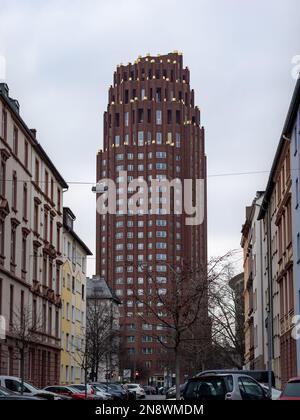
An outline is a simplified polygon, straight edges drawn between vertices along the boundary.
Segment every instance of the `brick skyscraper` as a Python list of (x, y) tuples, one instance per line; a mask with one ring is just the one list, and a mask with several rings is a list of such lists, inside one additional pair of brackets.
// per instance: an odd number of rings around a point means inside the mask
[(124, 361), (121, 367), (140, 371), (144, 382), (149, 378), (152, 383), (161, 384), (164, 378), (165, 362), (162, 355), (161, 344), (152, 338), (149, 331), (150, 327), (139, 315), (143, 309), (139, 303), (134, 301), (133, 296), (146, 288), (145, 273), (141, 271), (139, 264), (143, 261), (150, 265), (163, 289), (167, 289), (170, 270), (182, 261), (192, 266), (207, 263), (206, 185), (206, 159), (204, 147), (204, 130), (200, 124), (200, 110), (194, 103), (194, 92), (190, 87), (190, 73), (188, 68), (183, 68), (183, 59), (180, 53), (175, 52), (166, 55), (139, 57), (134, 64), (120, 65), (114, 74), (113, 85), (109, 90), (109, 101), (107, 110), (104, 114), (104, 144), (97, 156), (97, 181), (106, 177), (120, 182), (120, 171), (127, 171), (128, 181), (142, 177), (148, 182), (149, 178), (186, 179), (205, 179), (204, 223), (193, 226), (185, 226), (185, 215), (165, 214), (146, 214), (142, 215), (120, 214), (97, 215), (96, 244), (96, 274), (105, 278), (122, 303), (120, 323), (124, 341), (123, 360), (132, 360), (132, 363)]

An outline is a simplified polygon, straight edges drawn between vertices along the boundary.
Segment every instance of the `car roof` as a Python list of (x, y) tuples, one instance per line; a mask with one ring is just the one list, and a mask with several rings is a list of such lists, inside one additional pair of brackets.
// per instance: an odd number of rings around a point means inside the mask
[(298, 377), (293, 377), (288, 380), (287, 383), (291, 382), (295, 382), (300, 381), (300, 376), (296, 376)]

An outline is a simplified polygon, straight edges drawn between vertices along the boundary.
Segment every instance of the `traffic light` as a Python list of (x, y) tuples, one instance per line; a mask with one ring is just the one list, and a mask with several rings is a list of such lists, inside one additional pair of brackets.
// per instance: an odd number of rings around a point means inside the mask
[(135, 379), (138, 379), (140, 375), (139, 371), (136, 371), (135, 374)]

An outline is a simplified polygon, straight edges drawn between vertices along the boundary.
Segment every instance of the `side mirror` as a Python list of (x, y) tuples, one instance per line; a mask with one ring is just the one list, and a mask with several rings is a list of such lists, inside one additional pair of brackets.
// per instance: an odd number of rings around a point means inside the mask
[(227, 393), (225, 396), (225, 400), (231, 400), (232, 398), (232, 394), (231, 393)]

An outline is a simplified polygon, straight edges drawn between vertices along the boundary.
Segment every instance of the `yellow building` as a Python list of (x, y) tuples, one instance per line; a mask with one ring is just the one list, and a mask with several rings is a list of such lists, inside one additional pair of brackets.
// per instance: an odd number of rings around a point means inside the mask
[(92, 255), (91, 251), (87, 247), (74, 231), (73, 226), (75, 220), (75, 216), (70, 209), (65, 207), (63, 210), (63, 256), (64, 260), (63, 269), (62, 295), (61, 344), (61, 361), (60, 380), (61, 384), (83, 383), (84, 379), (84, 373), (82, 368), (82, 364), (84, 353), (84, 344), (86, 309), (86, 261), (87, 255)]

